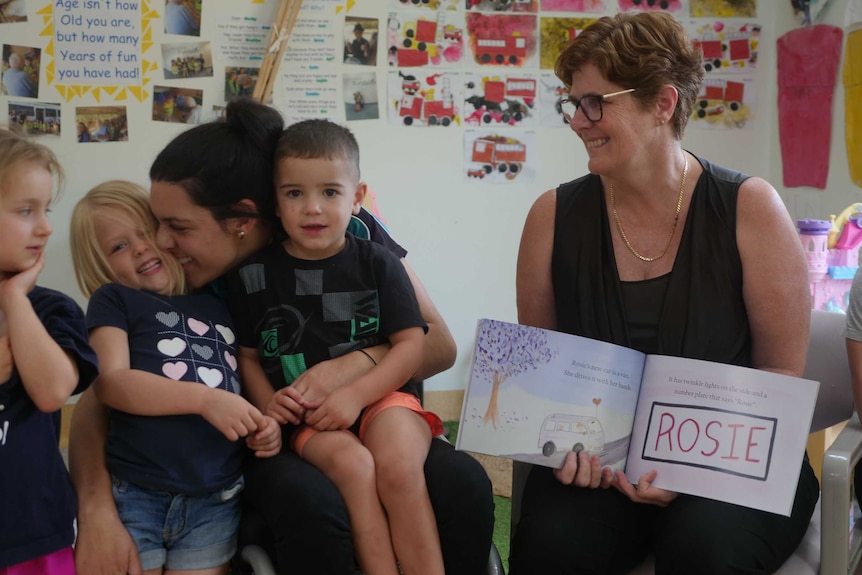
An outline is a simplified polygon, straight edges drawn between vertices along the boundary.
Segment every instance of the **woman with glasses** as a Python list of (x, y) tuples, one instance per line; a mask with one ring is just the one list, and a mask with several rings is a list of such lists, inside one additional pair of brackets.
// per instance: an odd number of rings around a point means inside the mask
[[(645, 352), (696, 358), (802, 376), (806, 354), (810, 310), (806, 262), (794, 226), (776, 191), (764, 180), (721, 167), (682, 149), (680, 141), (703, 79), (702, 54), (690, 44), (681, 25), (665, 12), (642, 12), (603, 17), (580, 33), (558, 58), (555, 71), (570, 93), (560, 105), (571, 128), (584, 144), (590, 173), (543, 194), (533, 205), (523, 230), (517, 267), (517, 302), (520, 323), (613, 342)], [(790, 556), (803, 537), (818, 496), (818, 484), (806, 457), (799, 477), (795, 503), (790, 517), (662, 490), (652, 485), (656, 471), (637, 478), (600, 468), (598, 455), (570, 452), (561, 470), (533, 467), (524, 489), (521, 519), (513, 538), (510, 575), (561, 573), (626, 574), (653, 553), (657, 574), (773, 573)]]

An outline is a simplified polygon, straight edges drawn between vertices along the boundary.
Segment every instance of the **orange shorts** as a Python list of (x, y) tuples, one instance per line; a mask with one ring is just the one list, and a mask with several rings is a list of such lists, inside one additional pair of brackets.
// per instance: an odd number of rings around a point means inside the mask
[[(384, 410), (394, 407), (403, 407), (415, 412), (425, 419), (430, 428), (432, 437), (443, 434), (443, 427), (441, 419), (432, 412), (423, 410), (418, 398), (412, 394), (396, 391), (388, 394), (376, 402), (365, 408), (360, 416), (360, 422), (358, 434), (359, 439), (363, 440), (369, 423)], [(298, 455), (302, 456), (302, 451), (307, 441), (319, 431), (309, 426), (303, 425), (291, 435), (291, 447)]]

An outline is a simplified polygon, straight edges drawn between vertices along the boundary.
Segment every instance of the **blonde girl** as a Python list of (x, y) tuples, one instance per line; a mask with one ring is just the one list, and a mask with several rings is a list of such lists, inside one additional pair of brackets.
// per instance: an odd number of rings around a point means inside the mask
[(98, 374), (96, 357), (88, 342), (83, 312), (73, 300), (62, 293), (34, 285), (45, 263), (45, 250), (52, 228), (47, 218), (54, 197), (55, 181), (62, 182), (62, 170), (55, 156), (48, 148), (5, 130), (0, 130), (0, 315), (3, 319), (0, 337), (0, 515), (0, 575), (75, 575), (72, 548), (77, 501), (58, 447), (61, 407), (72, 394), (82, 392)]
[(145, 575), (194, 570), (195, 575), (226, 575), (229, 560), (235, 552), (239, 513), (239, 494), (244, 486), (240, 468), (243, 453), (242, 436), (258, 456), (270, 456), (280, 449), (280, 429), (273, 419), (264, 416), (240, 395), (233, 324), (224, 302), (209, 294), (185, 295), (180, 264), (155, 246), (155, 222), (149, 210), (148, 196), (142, 188), (130, 182), (110, 181), (93, 188), (77, 204), (72, 214), (71, 241), (76, 278), (83, 292), (90, 297), (86, 318), (91, 342), (101, 361), (101, 374), (93, 387), (99, 399), (110, 407), (107, 456), (114, 497), (120, 517), (135, 542)]

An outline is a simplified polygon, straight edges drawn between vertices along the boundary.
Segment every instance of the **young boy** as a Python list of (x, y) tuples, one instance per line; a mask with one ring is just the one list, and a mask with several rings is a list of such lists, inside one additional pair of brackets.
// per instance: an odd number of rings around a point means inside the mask
[[(292, 449), (327, 475), (336, 484), (348, 508), (358, 560), (366, 574), (397, 574), (396, 556), (406, 574), (444, 573), (435, 519), (425, 484), (423, 468), (432, 437), (443, 431), (439, 417), (421, 409), (416, 388), (409, 380), (420, 365), (425, 325), (408, 277), (398, 258), (374, 243), (358, 239), (346, 232), (352, 216), (358, 213), (367, 188), (360, 181), (358, 144), (349, 130), (325, 120), (305, 120), (286, 129), (276, 151), (276, 211), (288, 237), (250, 258), (230, 277), (231, 306), (239, 337), (240, 372), (249, 395), (259, 408), (283, 424), (300, 424), (290, 438)], [(369, 372), (324, 398), (304, 398), (289, 385), (309, 367), (324, 360), (387, 342), (393, 347), (383, 357)]]

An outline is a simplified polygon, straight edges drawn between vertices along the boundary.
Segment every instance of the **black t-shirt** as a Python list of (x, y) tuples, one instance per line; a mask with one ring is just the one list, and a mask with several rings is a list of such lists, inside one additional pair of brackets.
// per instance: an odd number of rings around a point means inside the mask
[[(232, 315), (235, 319), (240, 346), (258, 349), (262, 366), (274, 388), (279, 389), (288, 385), (301, 373), (317, 363), (340, 356), (352, 351), (386, 342), (391, 334), (410, 327), (420, 326), (426, 329), (410, 280), (399, 259), (386, 249), (372, 242), (358, 239), (347, 233), (346, 245), (337, 255), (321, 260), (303, 260), (290, 256), (281, 244), (275, 244), (254, 255), (229, 276), (229, 289)], [(401, 390), (417, 394), (415, 386), (411, 384)]]

